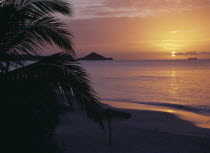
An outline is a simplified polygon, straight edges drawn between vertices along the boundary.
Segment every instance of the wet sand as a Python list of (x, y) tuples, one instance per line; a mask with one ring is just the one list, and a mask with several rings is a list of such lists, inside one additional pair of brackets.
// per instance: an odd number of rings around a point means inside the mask
[[(178, 116), (172, 112), (173, 110), (164, 111), (156, 110), (136, 110), (139, 108), (130, 105), (130, 107), (126, 106), (120, 105), (121, 111), (128, 112), (132, 114), (132, 118), (128, 120), (120, 120), (116, 119), (112, 120), (112, 138), (113, 144), (108, 146), (107, 142), (107, 138), (105, 133), (101, 130), (100, 126), (89, 120), (83, 115), (78, 113), (68, 113), (62, 116), (61, 122), (56, 131), (56, 136), (61, 145), (65, 148), (65, 153), (210, 153), (210, 129), (196, 126), (193, 122), (188, 121), (181, 116)], [(118, 107), (119, 103), (107, 101), (102, 102), (113, 106)], [(122, 110), (123, 107), (128, 108)]]

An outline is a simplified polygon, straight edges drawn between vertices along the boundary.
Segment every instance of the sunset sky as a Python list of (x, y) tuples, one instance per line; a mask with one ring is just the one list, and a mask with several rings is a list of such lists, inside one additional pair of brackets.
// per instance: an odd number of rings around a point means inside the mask
[[(71, 3), (74, 12), (73, 17), (65, 19), (69, 28), (73, 33), (75, 37), (74, 42), (76, 52), (78, 57), (80, 57), (94, 51), (106, 56), (115, 58), (116, 59), (185, 59), (191, 57), (206, 58), (210, 58), (210, 0), (67, 0)], [(171, 52), (176, 52), (176, 56), (171, 56)]]

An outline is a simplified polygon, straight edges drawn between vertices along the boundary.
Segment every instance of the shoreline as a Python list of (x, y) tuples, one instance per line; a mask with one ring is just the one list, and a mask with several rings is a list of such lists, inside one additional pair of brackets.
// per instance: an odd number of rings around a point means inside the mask
[[(85, 153), (83, 152), (92, 153), (209, 153), (210, 147), (210, 129), (201, 128), (196, 126), (192, 123), (179, 118), (175, 115), (168, 112), (164, 112), (147, 110), (125, 109), (115, 108), (132, 114), (131, 119), (127, 120), (114, 119), (111, 121), (112, 125), (112, 134), (113, 146), (106, 145), (106, 137), (103, 131), (100, 126), (89, 120), (83, 115), (79, 113), (68, 113), (61, 117), (61, 122), (57, 129), (56, 133), (56, 137), (65, 149), (65, 153)], [(107, 105), (109, 103), (112, 108), (115, 104), (112, 102), (102, 102)]]
[[(201, 114), (199, 114), (192, 112), (184, 110), (176, 109), (177, 108), (172, 108), (165, 106), (158, 106), (142, 104), (126, 102), (121, 102), (105, 100), (102, 100), (102, 103), (113, 107), (116, 108), (124, 109), (137, 110), (154, 111), (161, 112), (165, 112), (167, 113), (176, 115), (176, 117), (184, 120), (190, 122), (199, 127), (204, 128), (210, 129), (210, 116), (205, 115)], [(193, 119), (192, 117), (193, 115)]]

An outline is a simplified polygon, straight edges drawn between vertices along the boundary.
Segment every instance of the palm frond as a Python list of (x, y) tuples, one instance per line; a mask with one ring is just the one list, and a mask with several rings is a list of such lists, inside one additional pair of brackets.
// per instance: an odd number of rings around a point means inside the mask
[[(57, 19), (53, 17), (51, 13), (57, 12), (64, 14), (71, 14), (71, 10), (69, 6), (65, 1), (61, 0), (3, 0), (0, 6), (0, 15), (1, 19), (0, 28), (0, 38), (1, 36), (0, 45), (0, 57), (7, 58), (6, 62), (13, 66), (17, 65), (19, 67), (24, 65), (24, 61), (20, 54), (24, 54), (31, 55), (38, 54), (42, 51), (43, 47), (48, 44), (53, 46), (55, 45), (61, 48), (61, 50), (69, 51), (74, 56), (74, 52), (71, 41), (72, 36), (70, 32), (64, 28), (65, 24), (61, 22)], [(9, 60), (15, 58), (17, 60)]]
[(70, 38), (72, 37), (71, 33), (63, 28), (63, 24), (59, 22), (55, 19), (51, 17), (45, 17), (44, 19), (40, 19), (37, 21), (32, 21), (37, 23), (30, 23), (29, 25), (25, 26), (20, 30), (18, 31), (16, 35), (12, 37), (7, 45), (7, 49), (10, 53), (15, 54), (13, 53), (26, 54), (30, 54), (28, 55), (34, 54), (38, 54), (41, 50), (42, 52), (42, 46), (44, 46), (48, 44), (53, 45), (59, 46), (62, 50), (68, 50), (74, 57), (74, 50), (72, 46), (71, 40)]
[(86, 73), (71, 56), (65, 53), (58, 53), (40, 61), (34, 64), (12, 71), (8, 73), (6, 78), (10, 80), (33, 81), (41, 81), (47, 83), (50, 88), (52, 95), (56, 95), (56, 98), (59, 105), (67, 107), (71, 110), (82, 110), (86, 112), (88, 117), (103, 125), (104, 114), (104, 110), (100, 103), (96, 94), (90, 85), (90, 82)]
[(16, 9), (16, 10), (20, 11), (24, 11), (26, 14), (26, 10), (29, 13), (36, 13), (34, 12), (44, 15), (48, 15), (51, 13), (60, 13), (66, 15), (71, 15), (72, 13), (71, 9), (70, 8), (70, 4), (63, 0), (1, 0), (0, 3), (0, 5), (6, 6), (10, 6), (13, 5)]
[(65, 15), (71, 15), (72, 13), (71, 9), (70, 8), (70, 4), (66, 2), (63, 0), (22, 0), (21, 3), (23, 5), (19, 5), (21, 6), (21, 9), (28, 10), (42, 14), (49, 15), (51, 13), (61, 13)]

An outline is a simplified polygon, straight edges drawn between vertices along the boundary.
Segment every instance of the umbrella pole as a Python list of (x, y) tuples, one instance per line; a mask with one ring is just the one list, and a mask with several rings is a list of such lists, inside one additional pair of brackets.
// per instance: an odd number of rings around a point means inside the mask
[(112, 131), (111, 125), (111, 121), (109, 117), (108, 121), (108, 125), (109, 139), (109, 145), (112, 145), (112, 136), (111, 129)]

